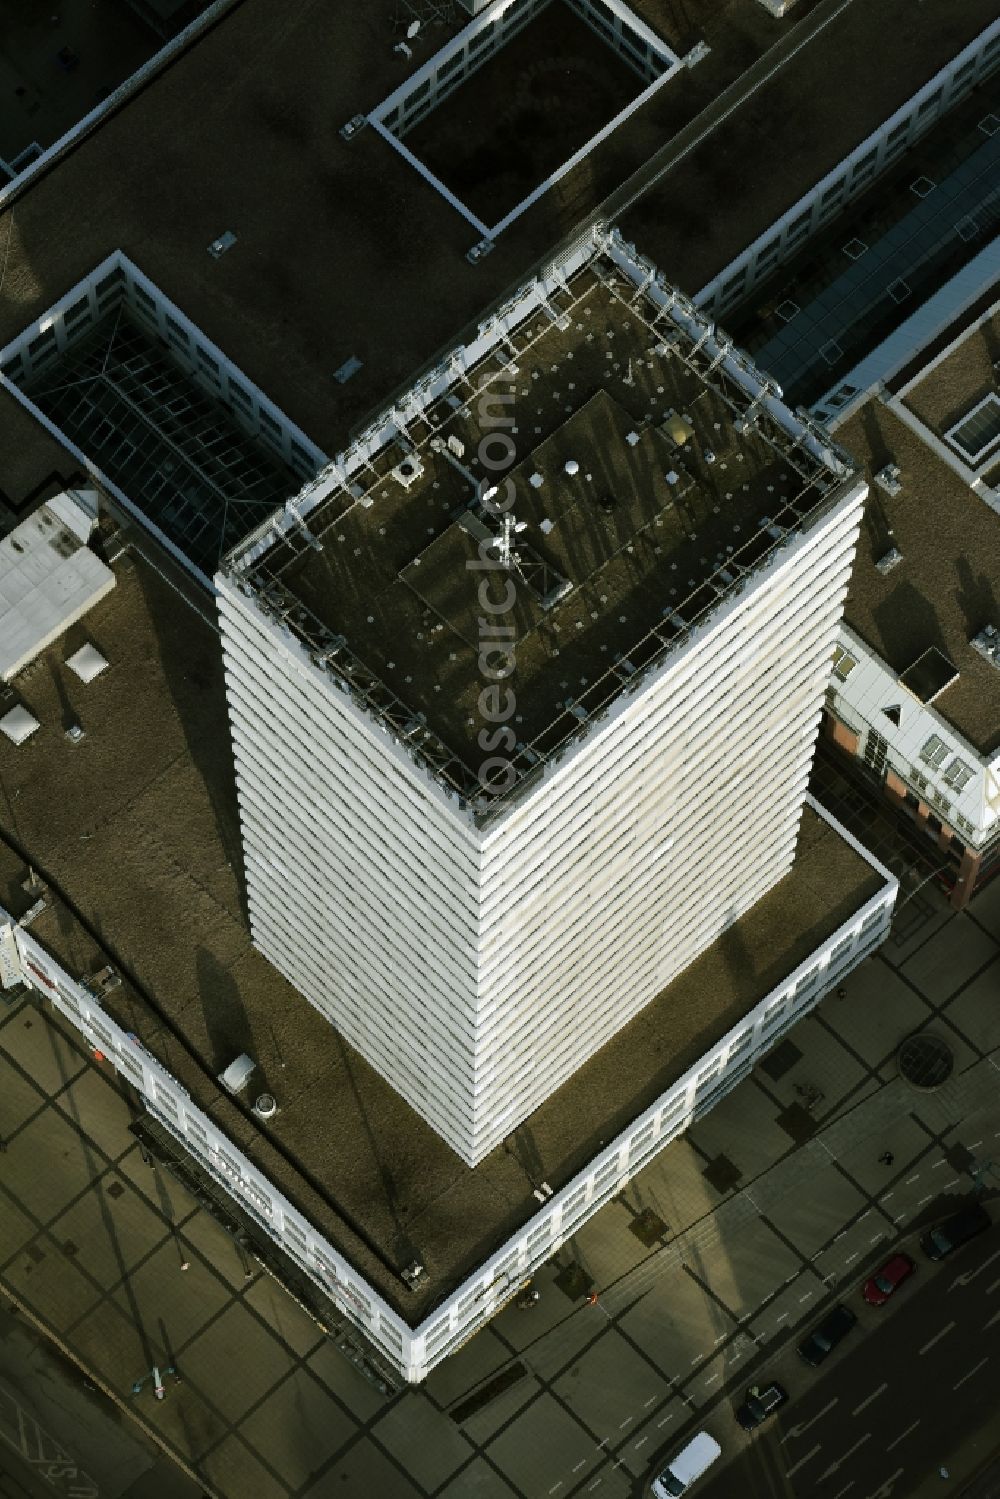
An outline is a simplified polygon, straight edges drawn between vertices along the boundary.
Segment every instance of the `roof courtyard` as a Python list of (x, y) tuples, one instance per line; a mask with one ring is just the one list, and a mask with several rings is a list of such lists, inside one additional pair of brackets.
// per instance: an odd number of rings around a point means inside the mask
[[(795, 870), (476, 1169), (468, 1168), (251, 946), (242, 904), (238, 826), (218, 636), (163, 577), (131, 549), (115, 563), (118, 587), (18, 678), (18, 694), (43, 726), (25, 746), (0, 741), (0, 904), (20, 916), (35, 899), (21, 889), (26, 857), (52, 886), (53, 906), (32, 922), (31, 933), (78, 977), (112, 965), (125, 981), (104, 1001), (283, 1192), (410, 1321), (418, 1317), (529, 1218), (536, 1206), (526, 1161), (556, 1188), (567, 1181), (616, 1130), (624, 1127), (882, 886), (872, 868), (812, 812), (806, 811)], [(243, 1050), (252, 1055), (280, 1110), (266, 1125), (218, 1085), (215, 1075)], [(111, 666), (86, 687), (67, 671), (65, 660), (86, 639), (96, 645)], [(430, 1273), (425, 1287), (408, 1292), (398, 1276), (417, 1254)], [(72, 744), (61, 731), (68, 717), (82, 724), (85, 738)]]
[[(490, 256), (474, 266), (465, 257), (476, 231), (372, 128), (343, 141), (339, 127), (389, 96), (406, 70), (396, 52), (398, 0), (332, 8), (320, 0), (303, 0), (276, 30), (267, 0), (240, 0), (168, 65), (158, 67), (53, 159), (12, 184), (0, 209), (4, 267), (0, 346), (5, 346), (115, 250), (120, 250), (325, 452), (336, 452), (365, 414), (381, 406), (562, 238), (572, 235), (628, 177), (626, 228), (678, 284), (693, 293), (994, 17), (990, 0), (926, 0), (916, 9), (905, 0), (850, 5), (820, 29), (806, 5), (779, 22), (750, 0), (716, 0), (698, 7), (698, 34), (678, 22), (679, 8), (633, 0), (633, 10), (680, 56), (702, 37), (711, 51), (695, 68), (683, 69), (502, 234)], [(51, 437), (1, 390), (0, 441), (10, 447), (0, 485), (17, 506), (50, 471)], [(450, 27), (427, 27), (416, 44), (414, 68), (458, 31), (463, 14)], [(742, 75), (772, 46), (766, 78)], [(721, 194), (729, 208), (722, 222), (705, 206)], [(235, 240), (215, 259), (207, 249), (228, 231)], [(790, 99), (800, 126), (788, 140)], [(835, 73), (837, 89), (814, 86)], [(907, 48), (894, 44), (905, 24)]]

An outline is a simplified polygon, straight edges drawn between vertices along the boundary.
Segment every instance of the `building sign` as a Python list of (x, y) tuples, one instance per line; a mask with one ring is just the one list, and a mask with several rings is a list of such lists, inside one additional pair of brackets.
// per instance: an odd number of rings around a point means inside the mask
[(23, 981), (23, 973), (19, 954), (14, 937), (14, 928), (10, 925), (0, 926), (0, 986), (5, 989), (12, 988)]

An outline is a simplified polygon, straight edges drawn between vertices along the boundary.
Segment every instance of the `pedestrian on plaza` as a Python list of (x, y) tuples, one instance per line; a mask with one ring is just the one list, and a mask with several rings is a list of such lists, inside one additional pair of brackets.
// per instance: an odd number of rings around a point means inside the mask
[(599, 1299), (596, 1291), (592, 1291), (586, 1296), (586, 1301), (589, 1306), (597, 1306)]
[(530, 1285), (523, 1288), (517, 1298), (517, 1306), (521, 1309), (529, 1309), (535, 1305), (540, 1300), (540, 1293), (537, 1288)]
[(892, 1165), (894, 1161), (894, 1154), (890, 1151), (887, 1150), (878, 1158), (880, 1163), (888, 1167)]
[(845, 986), (841, 986), (836, 989), (836, 998), (839, 1000), (845, 1000), (847, 993)]

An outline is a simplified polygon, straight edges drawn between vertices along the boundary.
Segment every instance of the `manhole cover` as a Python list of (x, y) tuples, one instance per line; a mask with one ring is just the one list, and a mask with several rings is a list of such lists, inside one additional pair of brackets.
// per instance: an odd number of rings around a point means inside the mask
[(900, 1075), (913, 1087), (923, 1091), (932, 1091), (940, 1087), (950, 1076), (954, 1067), (954, 1057), (948, 1044), (938, 1036), (923, 1033), (907, 1038), (900, 1046), (897, 1058)]

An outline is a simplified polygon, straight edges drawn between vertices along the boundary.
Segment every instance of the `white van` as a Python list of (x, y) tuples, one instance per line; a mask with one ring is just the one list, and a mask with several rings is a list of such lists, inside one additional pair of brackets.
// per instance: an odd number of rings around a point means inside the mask
[(668, 1464), (651, 1483), (651, 1493), (655, 1499), (675, 1499), (687, 1493), (692, 1484), (705, 1473), (710, 1466), (721, 1454), (721, 1446), (708, 1432), (702, 1431), (694, 1437)]

